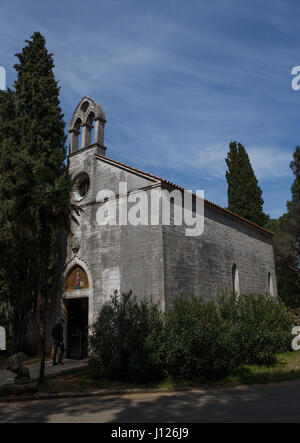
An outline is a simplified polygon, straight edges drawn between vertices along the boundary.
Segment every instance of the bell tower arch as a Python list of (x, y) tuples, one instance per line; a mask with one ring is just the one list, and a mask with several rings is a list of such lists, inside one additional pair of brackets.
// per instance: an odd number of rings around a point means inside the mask
[(106, 149), (104, 145), (104, 132), (106, 121), (106, 117), (103, 108), (99, 103), (92, 99), (84, 96), (75, 109), (69, 128), (70, 138), (70, 155), (75, 153), (80, 150), (84, 149), (93, 148), (99, 155), (105, 155)]

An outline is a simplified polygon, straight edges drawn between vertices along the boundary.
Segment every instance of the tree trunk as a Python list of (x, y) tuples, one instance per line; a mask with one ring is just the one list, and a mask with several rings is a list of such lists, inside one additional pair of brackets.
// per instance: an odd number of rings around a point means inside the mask
[(22, 322), (23, 320), (19, 313), (18, 309), (14, 309), (12, 334), (12, 338), (11, 353), (13, 355), (21, 351), (21, 346), (22, 326)]
[(47, 308), (46, 304), (46, 300), (41, 287), (39, 287), (38, 296), (38, 304), (39, 320), (40, 342), (40, 348), (41, 356), (40, 367), (39, 382), (42, 383), (44, 382), (45, 374), (45, 369), (46, 347), (46, 312)]
[(16, 310), (14, 310), (13, 320), (12, 329), (12, 336), (11, 353), (12, 355), (16, 353), (17, 346), (16, 345), (16, 341), (18, 325), (16, 324), (18, 323)]
[(49, 259), (51, 251), (51, 237), (49, 232), (47, 228), (42, 223), (42, 228), (40, 246), (40, 269), (38, 291), (38, 307), (39, 319), (40, 341), (40, 347), (41, 357), (40, 366), (39, 383), (43, 383), (45, 378), (45, 370), (46, 348), (46, 336), (47, 314), (47, 298), (48, 288), (49, 266)]

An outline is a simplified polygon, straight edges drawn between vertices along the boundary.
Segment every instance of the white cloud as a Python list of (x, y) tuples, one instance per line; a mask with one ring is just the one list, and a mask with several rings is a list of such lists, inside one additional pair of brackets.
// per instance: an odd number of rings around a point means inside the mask
[(269, 179), (291, 177), (291, 171), (289, 166), (292, 158), (292, 152), (291, 152), (277, 148), (261, 147), (263, 148), (253, 147), (249, 147), (249, 156), (254, 170), (258, 178), (266, 180)]
[[(122, 128), (127, 137), (138, 149), (133, 152), (128, 151), (128, 155), (134, 160), (143, 165), (156, 168), (166, 164), (170, 171), (180, 171), (185, 170), (189, 173), (194, 174), (197, 172), (197, 176), (210, 180), (215, 180), (224, 178), (226, 170), (226, 166), (225, 159), (229, 150), (229, 146), (230, 140), (216, 143), (203, 145), (201, 138), (201, 133), (195, 130), (190, 132), (183, 130), (179, 137), (171, 132), (169, 133), (156, 126), (147, 125), (140, 127)], [(260, 147), (248, 145), (246, 147), (253, 168), (256, 175), (259, 180), (270, 180), (291, 177), (291, 171), (289, 166), (292, 156), (292, 151), (265, 146)], [(199, 139), (198, 143), (194, 142)]]
[[(24, 41), (36, 29), (46, 35), (49, 50), (54, 53), (56, 75), (62, 87), (61, 93), (63, 109), (68, 121), (79, 99), (84, 95), (90, 95), (103, 104), (108, 120), (106, 134), (107, 154), (150, 171), (168, 170), (175, 181), (177, 176), (183, 181), (192, 177), (198, 182), (203, 178), (212, 182), (212, 193), (220, 191), (220, 199), (225, 200), (224, 178), (226, 169), (225, 159), (230, 140), (239, 140), (245, 145), (258, 178), (266, 183), (273, 179), (284, 180), (292, 175), (289, 168), (291, 152), (285, 148), (296, 146), (299, 135), (297, 119), (300, 105), (296, 94), (292, 95), (290, 69), (300, 63), (297, 34), (293, 32), (299, 25), (293, 4), (287, 8), (283, 0), (241, 2), (237, 0), (207, 2), (191, 1), (189, 8), (180, 0), (141, 2), (130, 0), (129, 4), (118, 0), (93, 0), (85, 7), (80, 0), (53, 1), (48, 5), (37, 0), (31, 0), (25, 5), (24, 0), (2, 0), (0, 21), (1, 31), (0, 65), (6, 66), (10, 82), (13, 76), (9, 68), (15, 61), (13, 54), (21, 49)], [(278, 209), (276, 197), (269, 195)]]

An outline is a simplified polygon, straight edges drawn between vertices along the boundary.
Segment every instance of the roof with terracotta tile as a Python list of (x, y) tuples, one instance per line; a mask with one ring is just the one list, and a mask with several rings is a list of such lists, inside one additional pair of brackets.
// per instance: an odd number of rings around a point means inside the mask
[[(160, 182), (173, 188), (185, 192), (186, 190), (182, 187), (172, 182), (167, 180), (144, 171), (128, 165), (107, 157), (99, 154), (95, 154), (96, 157), (108, 163), (111, 163), (116, 165), (130, 170), (138, 174), (143, 175)], [(272, 236), (275, 234), (271, 231), (266, 229), (247, 219), (243, 217), (206, 199), (204, 199), (205, 203), (231, 216), (240, 220), (241, 221), (246, 223), (263, 232)], [(193, 196), (198, 197), (194, 193)]]

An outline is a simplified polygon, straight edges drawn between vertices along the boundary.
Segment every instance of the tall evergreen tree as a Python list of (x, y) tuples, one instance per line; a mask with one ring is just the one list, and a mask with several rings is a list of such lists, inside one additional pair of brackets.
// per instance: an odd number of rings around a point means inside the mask
[(11, 313), (7, 327), (11, 334), (10, 351), (14, 353), (21, 351), (22, 337), (25, 331), (25, 325), (27, 314), (35, 305), (36, 300), (35, 287), (38, 274), (36, 241), (32, 236), (24, 233), (18, 225), (17, 221), (9, 216), (9, 208), (15, 194), (18, 178), (22, 172), (26, 157), (19, 149), (19, 132), (16, 122), (16, 97), (13, 91), (9, 90), (0, 94), (0, 203), (1, 207), (0, 216), (0, 248), (2, 252), (0, 256), (0, 302), (7, 312)]
[(65, 149), (65, 125), (60, 107), (59, 96), (60, 89), (55, 79), (53, 71), (54, 66), (53, 55), (48, 53), (46, 46), (45, 38), (38, 32), (35, 32), (24, 48), (21, 53), (16, 54), (20, 62), (14, 66), (18, 74), (15, 84), (16, 98), (16, 112), (20, 129), (20, 149), (25, 150), (29, 161), (36, 168), (47, 165), (56, 170), (60, 170), (66, 154)]
[[(55, 212), (54, 195), (58, 191), (57, 198), (64, 202), (67, 210), (72, 186), (68, 178), (62, 179), (65, 155), (65, 126), (59, 103), (59, 88), (53, 73), (54, 65), (52, 55), (48, 53), (44, 37), (36, 31), (18, 56), (19, 63), (14, 66), (18, 74), (14, 91), (8, 91), (0, 95), (0, 201), (2, 209), (0, 216), (0, 247), (6, 251), (6, 255), (0, 258), (0, 279), (11, 294), (8, 301), (15, 305), (15, 313), (22, 306), (22, 320), (30, 307), (33, 298), (39, 307), (39, 318), (42, 358), (41, 367), (41, 381), (43, 377), (45, 351), (47, 303), (52, 276), (51, 272), (55, 254), (54, 244), (56, 231), (49, 226), (44, 210), (36, 210), (35, 217), (31, 217), (32, 226), (28, 229), (25, 218), (16, 212), (17, 198), (20, 194), (20, 188), (26, 183), (34, 183), (35, 200), (28, 193), (28, 205), (34, 200), (36, 209), (39, 205), (36, 178), (40, 179), (40, 194), (44, 207), (51, 206)], [(60, 190), (56, 189), (55, 183), (60, 184)], [(41, 176), (49, 178), (43, 181)], [(49, 202), (47, 206), (47, 189)], [(27, 210), (24, 203), (23, 212)], [(70, 215), (66, 212), (65, 219)], [(21, 285), (19, 289), (17, 282)]]
[(294, 152), (293, 159), (290, 165), (295, 178), (291, 188), (292, 198), (287, 204), (288, 212), (279, 219), (277, 227), (275, 231), (274, 243), (275, 249), (278, 286), (279, 295), (288, 306), (293, 307), (300, 307), (300, 147), (297, 147)]
[[(59, 102), (59, 88), (54, 76), (53, 70), (54, 66), (53, 57), (47, 50), (45, 39), (39, 32), (35, 32), (21, 52), (16, 55), (20, 62), (14, 66), (18, 74), (15, 84), (16, 104), (16, 123), (20, 136), (19, 150), (22, 156), (26, 158), (23, 171), (20, 175), (17, 184), (17, 189), (12, 207), (16, 204), (16, 197), (20, 192), (20, 185), (24, 187), (25, 183), (34, 183), (32, 191), (35, 196), (35, 209), (29, 206), (33, 200), (28, 192), (28, 207), (24, 206), (22, 210), (26, 212), (37, 211), (31, 219), (34, 224), (28, 232), (33, 235), (37, 243), (39, 277), (36, 283), (36, 288), (39, 318), (41, 357), (40, 382), (44, 378), (46, 336), (47, 306), (51, 273), (51, 257), (55, 233), (48, 224), (48, 219), (43, 208), (47, 207), (47, 195), (49, 204), (55, 213), (54, 197), (55, 191), (60, 200), (66, 202), (70, 199), (70, 191), (71, 185), (66, 178), (66, 187), (59, 192), (65, 196), (60, 196), (54, 184), (64, 168), (65, 150), (65, 125)], [(52, 183), (44, 179), (40, 177), (51, 177)], [(40, 200), (35, 192), (40, 187)], [(22, 217), (18, 219), (24, 224), (26, 220)], [(35, 178), (40, 178), (39, 184), (36, 182)]]
[(288, 233), (290, 237), (290, 241), (289, 241), (291, 253), (290, 256), (291, 261), (289, 266), (294, 268), (300, 279), (300, 147), (298, 146), (295, 150), (293, 157), (293, 160), (290, 165), (292, 171), (295, 177), (294, 181), (291, 188), (292, 198), (287, 204), (288, 213), (285, 219), (285, 228)]
[(291, 162), (290, 166), (295, 177), (295, 179), (293, 183), (291, 189), (292, 195), (292, 199), (287, 205), (289, 213), (290, 212), (297, 214), (300, 210), (300, 147), (298, 146), (297, 146), (294, 153), (293, 157), (293, 161)]
[(259, 225), (263, 226), (266, 222), (266, 216), (263, 211), (263, 206), (262, 191), (258, 185), (258, 182), (253, 170), (246, 150), (242, 144), (236, 142), (232, 142), (226, 159), (228, 170), (226, 173), (226, 177), (228, 184), (228, 209), (249, 220)]

